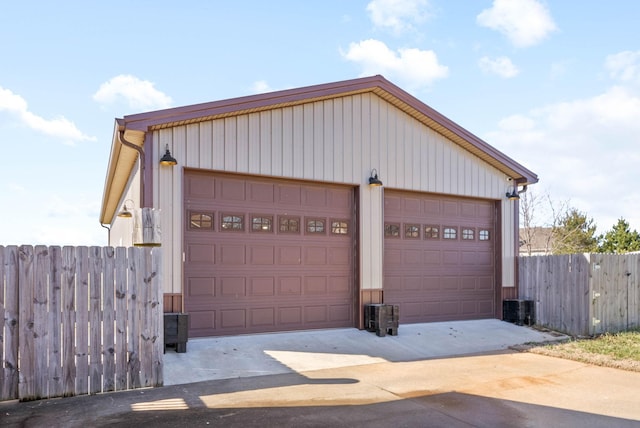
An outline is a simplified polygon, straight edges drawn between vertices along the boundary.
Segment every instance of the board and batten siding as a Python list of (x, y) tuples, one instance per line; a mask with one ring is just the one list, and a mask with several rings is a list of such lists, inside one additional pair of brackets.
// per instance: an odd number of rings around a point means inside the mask
[[(383, 189), (367, 186), (371, 170), (375, 167), (386, 188), (400, 189), (501, 200), (503, 265), (501, 285), (514, 286), (515, 229), (513, 209), (505, 198), (508, 183), (504, 174), (374, 94), (366, 93), (271, 110), (228, 117), (153, 131), (153, 205), (164, 213), (163, 230), (163, 246), (167, 255), (163, 275), (167, 279), (165, 293), (180, 293), (182, 281), (183, 209), (183, 167), (294, 179), (331, 182), (359, 186), (360, 274), (361, 288), (382, 288), (383, 244)], [(176, 167), (160, 167), (158, 163), (167, 145), (178, 162)]]

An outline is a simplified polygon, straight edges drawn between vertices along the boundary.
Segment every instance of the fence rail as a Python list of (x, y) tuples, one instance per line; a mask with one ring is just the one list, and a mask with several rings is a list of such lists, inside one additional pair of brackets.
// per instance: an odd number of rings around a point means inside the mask
[(162, 355), (163, 351), (162, 317), (161, 252), (160, 248), (141, 248), (29, 246), (0, 246), (0, 368), (0, 400), (28, 400), (114, 391), (163, 385)]
[(564, 255), (519, 257), (519, 299), (534, 300), (536, 307), (536, 324), (578, 336), (588, 336), (602, 333), (623, 331), (640, 327), (640, 254), (615, 255), (609, 254), (574, 254)]

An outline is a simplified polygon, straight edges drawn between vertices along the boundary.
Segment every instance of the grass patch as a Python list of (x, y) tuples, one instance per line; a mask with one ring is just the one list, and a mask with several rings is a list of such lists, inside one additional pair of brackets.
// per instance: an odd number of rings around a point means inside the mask
[(565, 342), (531, 347), (528, 352), (573, 360), (608, 367), (640, 372), (640, 330), (618, 333), (607, 333), (591, 339), (577, 339)]

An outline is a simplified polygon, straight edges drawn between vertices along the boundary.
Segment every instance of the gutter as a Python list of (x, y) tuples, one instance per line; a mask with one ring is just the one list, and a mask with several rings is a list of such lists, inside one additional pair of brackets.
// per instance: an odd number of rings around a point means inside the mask
[(144, 191), (145, 165), (145, 156), (143, 148), (132, 143), (126, 140), (124, 136), (124, 130), (119, 130), (117, 136), (118, 134), (118, 141), (123, 145), (127, 147), (131, 148), (135, 150), (139, 153), (140, 169), (140, 207), (144, 207), (144, 201), (145, 195)]

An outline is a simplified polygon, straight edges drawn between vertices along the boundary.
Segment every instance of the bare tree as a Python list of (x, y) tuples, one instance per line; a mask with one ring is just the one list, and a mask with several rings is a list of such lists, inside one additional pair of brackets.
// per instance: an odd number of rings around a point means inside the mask
[(551, 254), (553, 250), (554, 241), (562, 221), (570, 210), (569, 201), (554, 201), (547, 190), (544, 190), (540, 193), (536, 190), (529, 187), (528, 191), (521, 194), (520, 201), (520, 243), (521, 253), (528, 255), (538, 253)]

